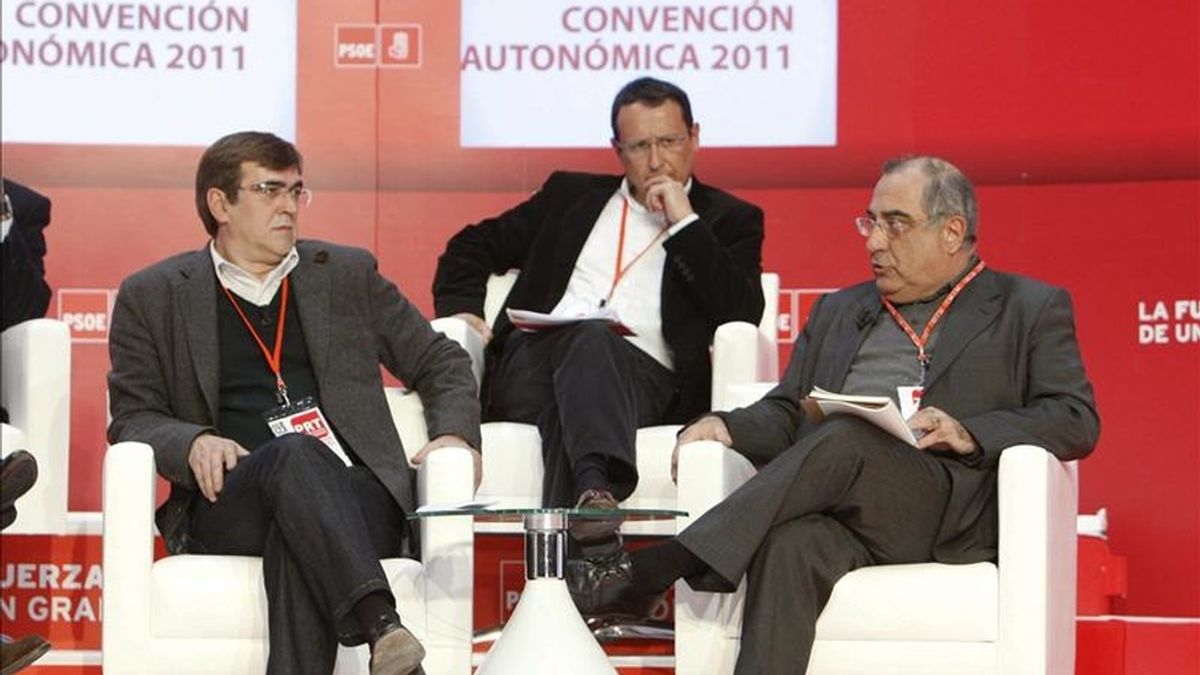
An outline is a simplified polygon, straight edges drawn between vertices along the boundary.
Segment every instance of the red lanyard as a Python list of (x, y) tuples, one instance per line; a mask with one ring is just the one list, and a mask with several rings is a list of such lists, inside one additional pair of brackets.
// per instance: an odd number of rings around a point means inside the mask
[(888, 299), (882, 297), (882, 302), (895, 321), (918, 349), (918, 359), (922, 369), (922, 387), (924, 384), (925, 376), (930, 360), (925, 351), (925, 347), (934, 329), (958, 295), (985, 267), (985, 262), (981, 260), (976, 266), (953, 287), (930, 318), (919, 337), (913, 328)]
[(603, 304), (609, 303), (617, 286), (624, 276), (659, 240), (669, 229), (664, 228), (630, 261), (628, 265), (622, 266), (626, 229), (626, 222), (629, 209), (628, 199), (623, 199), (623, 203), (620, 223), (618, 248), (612, 284)]
[(259, 347), (267, 362), (268, 366), (276, 377), (277, 397), (280, 405), (290, 405), (287, 394), (287, 389), (281, 374), (281, 360), (289, 283), (286, 275), (282, 280), (280, 310), (274, 346), (274, 350), (269, 350), (227, 287), (222, 284), (222, 288), (239, 316), (249, 331)]

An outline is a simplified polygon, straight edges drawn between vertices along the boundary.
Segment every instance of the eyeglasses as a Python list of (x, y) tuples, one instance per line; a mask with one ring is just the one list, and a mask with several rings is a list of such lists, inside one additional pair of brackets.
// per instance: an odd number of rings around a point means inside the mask
[(300, 182), (290, 186), (281, 181), (264, 181), (244, 187), (239, 186), (238, 190), (255, 193), (268, 200), (273, 201), (284, 195), (295, 199), (299, 206), (308, 206), (312, 200), (312, 191), (305, 187)]
[(893, 217), (886, 217), (880, 220), (865, 216), (855, 217), (854, 224), (857, 231), (864, 237), (869, 237), (876, 226), (880, 227), (889, 239), (897, 238), (913, 227), (917, 223)]
[(667, 136), (661, 136), (623, 143), (616, 143), (617, 147), (633, 158), (647, 155), (653, 146), (663, 153), (680, 149), (691, 136), (690, 132)]

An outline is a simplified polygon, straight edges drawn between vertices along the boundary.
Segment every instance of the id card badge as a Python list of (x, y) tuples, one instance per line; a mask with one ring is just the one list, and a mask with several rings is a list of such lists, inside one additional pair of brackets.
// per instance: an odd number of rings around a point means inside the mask
[(300, 433), (315, 437), (323, 443), (348, 467), (353, 464), (340, 444), (314, 398), (310, 396), (270, 410), (262, 415), (276, 438), (289, 433)]
[(920, 408), (924, 391), (922, 386), (899, 386), (897, 389), (897, 396), (900, 406), (900, 412), (902, 417), (906, 420), (910, 419)]

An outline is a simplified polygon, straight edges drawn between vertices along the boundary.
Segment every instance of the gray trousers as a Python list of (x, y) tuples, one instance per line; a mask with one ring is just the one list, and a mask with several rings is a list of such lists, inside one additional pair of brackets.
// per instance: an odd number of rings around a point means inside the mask
[(708, 571), (687, 581), (698, 590), (732, 592), (743, 575), (748, 578), (742, 637), (736, 673), (802, 674), (806, 670), (815, 634), (815, 623), (838, 579), (851, 570), (868, 565), (932, 561), (933, 550), (950, 492), (950, 479), (943, 464), (947, 459), (911, 447), (861, 420), (834, 415), (768, 464), (757, 475), (679, 535), (679, 541), (710, 567)]

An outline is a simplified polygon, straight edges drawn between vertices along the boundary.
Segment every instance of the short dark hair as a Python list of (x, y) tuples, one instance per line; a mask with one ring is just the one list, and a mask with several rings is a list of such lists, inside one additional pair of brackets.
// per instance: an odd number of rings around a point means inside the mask
[(293, 144), (270, 133), (246, 131), (226, 135), (208, 147), (200, 160), (196, 175), (195, 192), (196, 208), (209, 236), (216, 236), (218, 224), (208, 207), (207, 194), (210, 188), (216, 187), (224, 193), (231, 203), (236, 203), (243, 162), (252, 162), (275, 171), (294, 168), (302, 172), (302, 156)]
[(883, 163), (882, 174), (886, 175), (900, 171), (912, 165), (917, 166), (928, 179), (922, 194), (922, 207), (932, 224), (956, 215), (962, 216), (966, 224), (965, 241), (972, 246), (977, 240), (978, 216), (978, 205), (972, 182), (956, 166), (945, 160), (934, 156), (908, 155), (889, 159)]
[(613, 102), (611, 112), (611, 126), (614, 139), (619, 139), (617, 119), (620, 108), (635, 103), (642, 103), (650, 107), (657, 107), (668, 100), (675, 101), (681, 108), (684, 122), (690, 131), (694, 124), (690, 102), (687, 94), (680, 87), (668, 82), (649, 77), (642, 77), (629, 82), (618, 92)]

